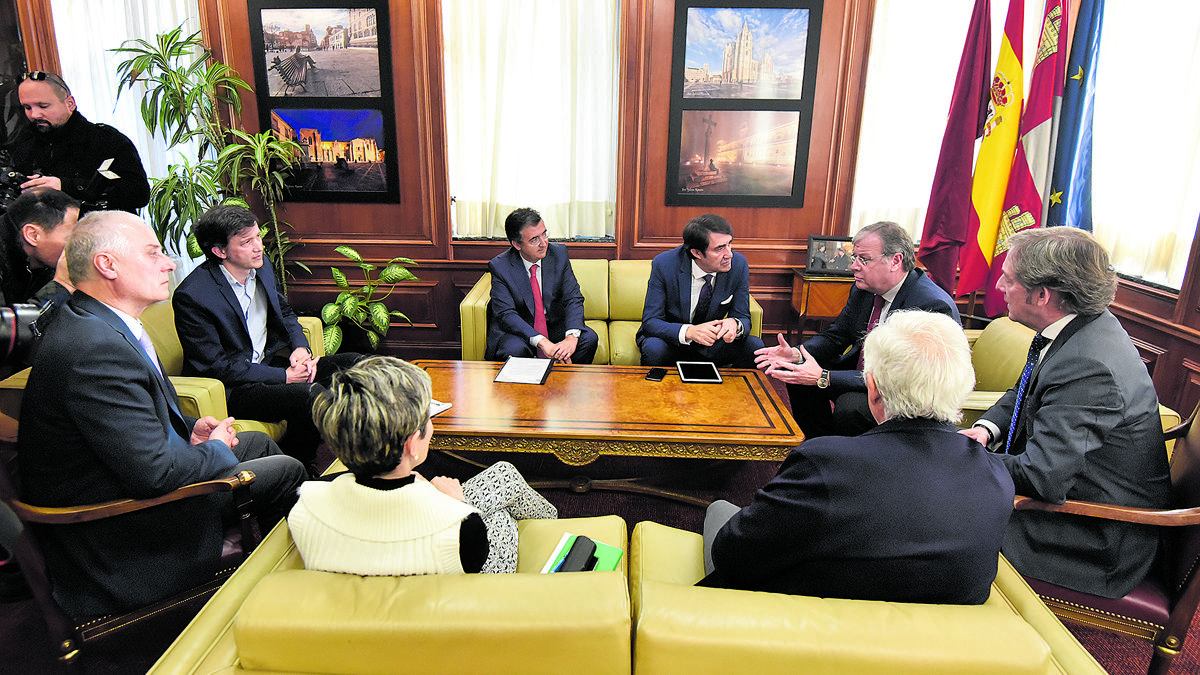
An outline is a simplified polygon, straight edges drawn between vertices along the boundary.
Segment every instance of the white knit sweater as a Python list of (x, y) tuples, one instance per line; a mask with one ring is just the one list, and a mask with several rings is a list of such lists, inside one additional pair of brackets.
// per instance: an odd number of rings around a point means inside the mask
[(477, 511), (472, 507), (440, 492), (428, 482), (418, 479), (413, 484), (392, 490), (380, 490), (358, 485), (353, 475), (345, 474), (329, 482), (306, 482), (301, 486), (299, 500), (288, 517), (288, 526), (307, 569), (371, 575), (464, 574), (459, 553), (460, 524), (468, 515)]

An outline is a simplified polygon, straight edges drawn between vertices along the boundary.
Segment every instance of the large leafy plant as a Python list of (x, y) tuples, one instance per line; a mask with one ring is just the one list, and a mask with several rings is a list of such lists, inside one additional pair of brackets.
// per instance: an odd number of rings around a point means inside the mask
[[(118, 97), (125, 91), (144, 87), (140, 113), (150, 133), (161, 136), (171, 149), (195, 144), (195, 160), (184, 157), (179, 164), (169, 165), (166, 177), (152, 179), (149, 213), (150, 222), (165, 249), (179, 253), (179, 242), (188, 240), (195, 222), (212, 206), (240, 195), (243, 189), (258, 192), (269, 215), (264, 224), (269, 234), (266, 240), (267, 255), (286, 294), (285, 253), (297, 244), (289, 241), (282, 229), (288, 226), (277, 219), (276, 208), (282, 198), (286, 171), (297, 162), (302, 148), (291, 140), (278, 138), (269, 130), (252, 135), (230, 124), (241, 117), (241, 92), (252, 89), (235, 70), (217, 60), (203, 42), (199, 31), (184, 37), (182, 25), (151, 40), (128, 40), (112, 51), (127, 57), (116, 66), (119, 78)], [(194, 256), (200, 253), (191, 240), (187, 251)]]
[[(393, 316), (412, 325), (408, 317), (399, 311), (389, 310), (383, 302), (400, 282), (419, 279), (403, 265), (418, 265), (412, 259), (400, 257), (394, 258), (385, 263), (381, 271), (377, 265), (365, 261), (357, 251), (349, 246), (340, 245), (335, 250), (357, 265), (363, 273), (363, 286), (353, 287), (344, 273), (336, 267), (331, 268), (333, 279), (341, 291), (335, 300), (322, 308), (321, 317), (324, 325), (323, 338), (326, 354), (336, 353), (342, 344), (344, 333), (341, 324), (345, 322), (356, 325), (367, 333), (372, 349), (376, 349), (387, 333)], [(378, 275), (371, 276), (378, 269)], [(377, 292), (383, 294), (375, 298)]]

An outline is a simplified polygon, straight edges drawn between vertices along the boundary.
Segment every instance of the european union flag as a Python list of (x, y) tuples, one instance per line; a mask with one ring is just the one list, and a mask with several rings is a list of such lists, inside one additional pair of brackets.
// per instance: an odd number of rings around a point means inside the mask
[(1053, 172), (1048, 197), (1047, 226), (1064, 225), (1092, 231), (1092, 149), (1095, 78), (1103, 16), (1104, 0), (1082, 0), (1067, 67), (1067, 77), (1063, 95)]

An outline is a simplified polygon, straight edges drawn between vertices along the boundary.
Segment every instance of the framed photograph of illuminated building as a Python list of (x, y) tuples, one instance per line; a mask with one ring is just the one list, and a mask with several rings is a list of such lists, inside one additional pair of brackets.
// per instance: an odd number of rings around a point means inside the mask
[(361, 108), (277, 108), (270, 111), (270, 126), (277, 136), (295, 141), (301, 148), (297, 163), (286, 180), (286, 201), (381, 202), (399, 201), (397, 162), (393, 136), (388, 131), (395, 128), (390, 111), (365, 107)]
[(814, 102), (823, 0), (759, 0), (752, 2), (680, 0), (675, 5), (671, 109), (669, 124), (666, 204), (673, 205), (803, 207)]

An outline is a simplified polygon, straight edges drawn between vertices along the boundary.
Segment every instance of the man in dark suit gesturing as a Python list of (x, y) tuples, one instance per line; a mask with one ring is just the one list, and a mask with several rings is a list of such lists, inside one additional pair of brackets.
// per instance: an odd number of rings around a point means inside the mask
[[(1090, 234), (1070, 227), (1025, 230), (1012, 236), (997, 289), (1007, 301), (1009, 318), (1037, 331), (1022, 378), (972, 428), (961, 432), (999, 452), (1020, 494), (1060, 505), (1067, 499), (1153, 509), (1167, 508), (1171, 484), (1157, 396), (1147, 369), (1129, 335), (1107, 308), (1114, 298), (1118, 280), (1105, 250)], [(1122, 597), (1140, 583), (1150, 569), (1159, 543), (1156, 529), (1151, 526), (1022, 510), (1015, 511), (1004, 539), (1003, 552), (1021, 574), (1084, 592), (1111, 598)]]
[(311, 466), (321, 439), (311, 419), (311, 402), (334, 373), (358, 362), (362, 355), (346, 352), (314, 359), (298, 319), (277, 286), (270, 265), (265, 265), (259, 225), (251, 212), (243, 206), (221, 205), (208, 210), (196, 225), (195, 236), (207, 259), (180, 284), (173, 297), (176, 328), (185, 355), (183, 374), (215, 378), (225, 383), (229, 413), (237, 417), (265, 421), (287, 420), (289, 428), (281, 443), (284, 451)]
[(643, 365), (670, 366), (681, 360), (701, 360), (743, 368), (753, 367), (755, 351), (763, 346), (760, 339), (750, 334), (749, 293), (749, 268), (746, 258), (732, 249), (733, 232), (727, 220), (717, 214), (704, 214), (691, 220), (683, 230), (683, 245), (654, 257), (644, 304), (642, 322), (636, 337)]
[(566, 246), (549, 242), (545, 224), (537, 210), (521, 208), (510, 213), (505, 222), (505, 232), (512, 246), (489, 262), (492, 284), (485, 357), (489, 360), (506, 360), (509, 356), (550, 358), (565, 363), (592, 363), (598, 344), (598, 335), (584, 324), (584, 298), (571, 267)]
[[(139, 317), (148, 305), (167, 299), (173, 262), (164, 255), (152, 230), (136, 216), (123, 212), (99, 211), (79, 221), (65, 248), (71, 279), (77, 289), (43, 339), (25, 390), (19, 429), (19, 463), (23, 500), (38, 506), (70, 506), (118, 499), (155, 497), (191, 483), (229, 476), (246, 468), (257, 475), (250, 492), (256, 507), (277, 520), (295, 502), (295, 491), (306, 475), (302, 464), (282, 454), (267, 435), (254, 432), (234, 434), (231, 419), (187, 418), (180, 412), (176, 392), (162, 371)], [(102, 521), (61, 526), (40, 533), (57, 600), (68, 613), (77, 616), (118, 611), (153, 602), (205, 581), (216, 571), (222, 545), (222, 510), (233, 511), (228, 494), (183, 501)]]
[(756, 362), (768, 374), (786, 383), (795, 419), (807, 438), (827, 435), (856, 435), (876, 425), (867, 403), (866, 387), (862, 372), (862, 347), (866, 334), (891, 312), (903, 309), (918, 309), (947, 315), (958, 322), (960, 317), (954, 301), (921, 270), (917, 269), (912, 241), (906, 231), (895, 223), (883, 221), (864, 227), (854, 237), (850, 268), (854, 273), (854, 282), (846, 306), (829, 327), (797, 348), (789, 347), (782, 333), (778, 337), (778, 345), (758, 351)]

